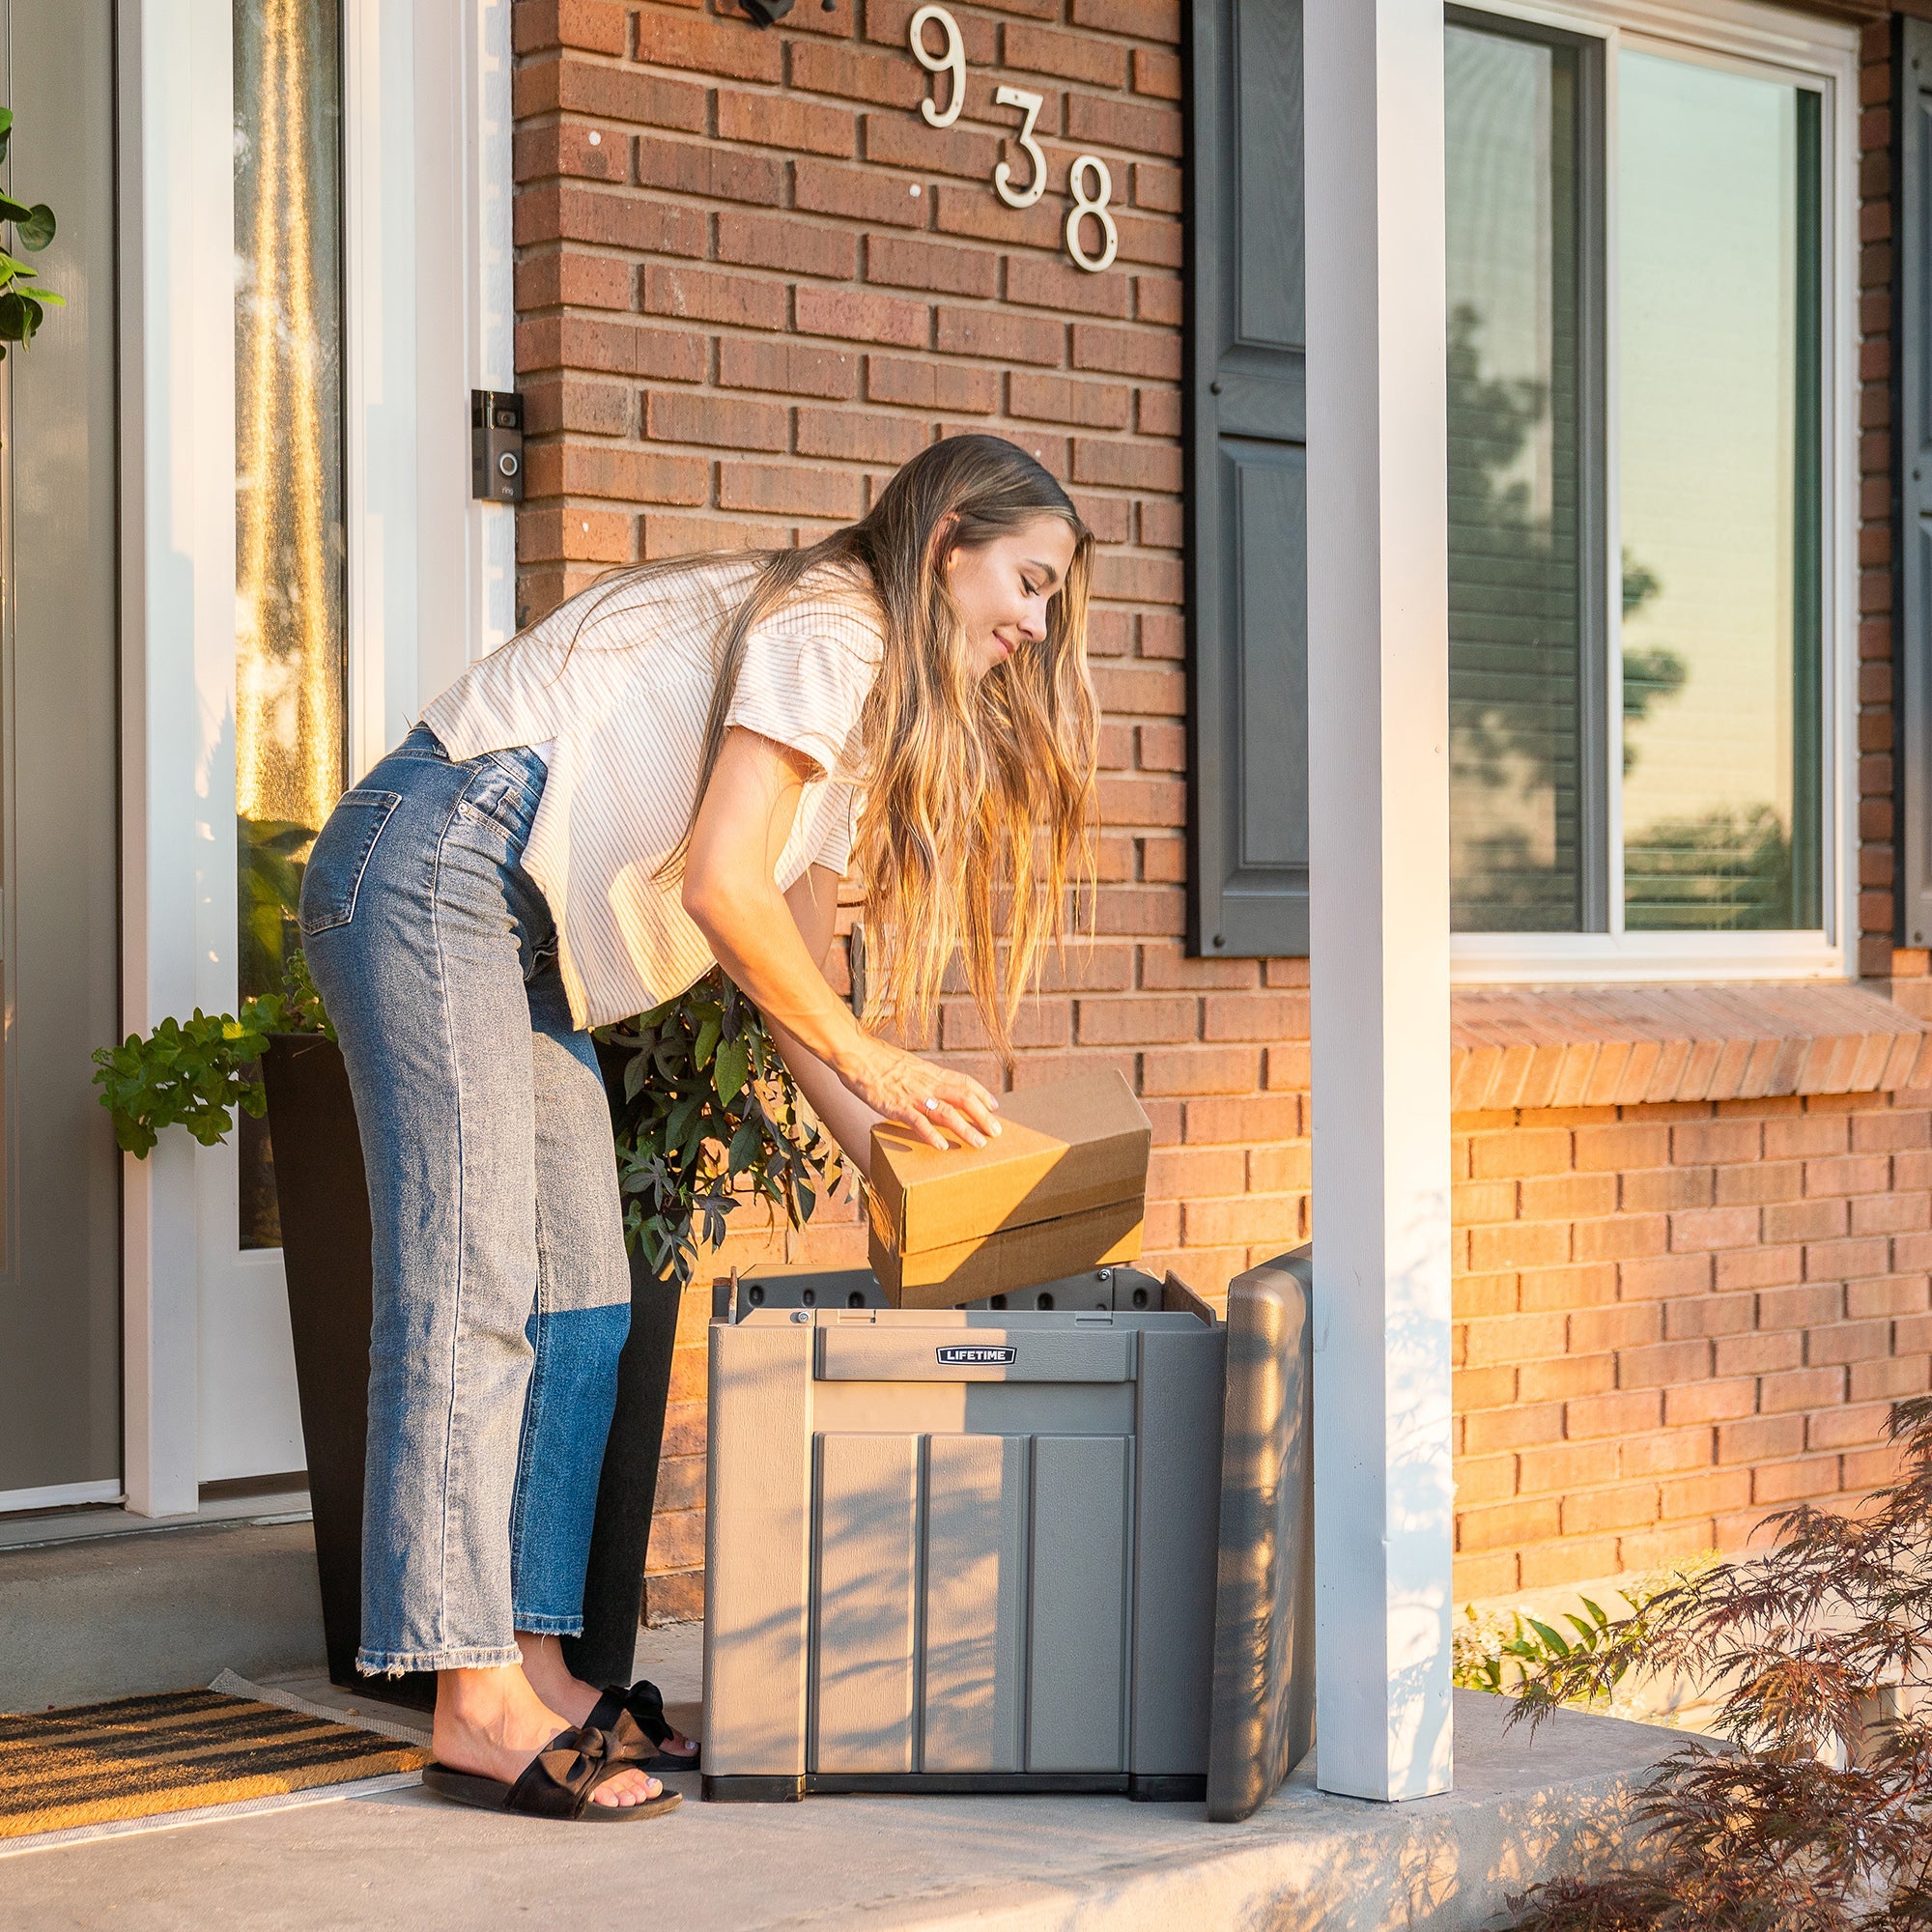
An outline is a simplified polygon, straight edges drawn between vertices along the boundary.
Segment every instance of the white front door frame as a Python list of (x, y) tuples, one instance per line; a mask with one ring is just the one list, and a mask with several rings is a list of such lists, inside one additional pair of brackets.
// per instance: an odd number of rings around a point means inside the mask
[[(235, 589), (232, 51), (230, 0), (122, 0), (118, 13), (122, 170), (124, 1029), (144, 1034), (166, 1015), (235, 1009), (236, 977), (234, 792)], [(469, 498), (469, 389), (512, 385), (510, 0), (421, 0), (408, 9), (344, 0), (345, 335), (350, 584), (350, 762), (358, 774), (397, 738), (421, 702), (513, 627), (513, 513)], [(237, 1244), (237, 1153), (169, 1131), (147, 1161), (126, 1160), (126, 1488), (129, 1512), (155, 1518), (193, 1513), (202, 1483), (302, 1467), (279, 1255)]]

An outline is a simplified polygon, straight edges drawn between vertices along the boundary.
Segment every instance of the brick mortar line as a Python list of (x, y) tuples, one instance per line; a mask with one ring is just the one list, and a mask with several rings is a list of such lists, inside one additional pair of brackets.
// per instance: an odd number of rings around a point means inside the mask
[[(713, 217), (742, 214), (768, 220), (783, 215), (811, 232), (888, 241), (907, 239), (980, 258), (1003, 259), (1018, 254), (1037, 262), (1060, 262), (1065, 255), (1058, 243), (1002, 241), (934, 229), (877, 229), (860, 217), (779, 203), (744, 201), (636, 181), (618, 182), (559, 172), (526, 178), (516, 188), (519, 194), (555, 182), (601, 198), (682, 209)], [(760, 265), (739, 263), (719, 255), (692, 256), (655, 249), (621, 250), (613, 243), (551, 237), (515, 244), (520, 261), (529, 252), (569, 247), (600, 248), (632, 255), (632, 259), (704, 263), (743, 272), (760, 272)], [(1183, 270), (1159, 261), (1146, 261), (1122, 253), (1110, 273), (1184, 282)], [(1047, 309), (1038, 304), (1017, 304), (1094, 326), (1178, 330), (1179, 326), (1136, 318), (1076, 315), (1065, 308)], [(764, 273), (844, 283), (862, 279), (805, 269), (763, 269)], [(996, 298), (936, 290), (923, 292), (962, 301), (990, 301)], [(1182, 227), (1178, 217), (1152, 213), (1145, 218)], [(716, 234), (707, 237), (707, 246), (717, 247)]]
[[(694, 443), (624, 432), (611, 434), (562, 428), (530, 434), (527, 440), (531, 450), (573, 445), (605, 454), (697, 456), (716, 462), (788, 460), (866, 474), (889, 474), (895, 466), (888, 459), (838, 456), (754, 445)], [(1178, 493), (1113, 484), (1069, 486), (1073, 495), (1103, 502), (1129, 505), (1141, 503), (1173, 504), (1183, 500)], [(774, 400), (776, 392), (728, 390), (693, 383), (671, 391), (679, 396), (767, 401), (778, 408), (819, 407), (815, 404)], [(1107, 555), (1155, 555), (1171, 559), (1184, 554), (1184, 547), (1123, 539), (1103, 545)], [(1025, 428), (1036, 434), (1054, 434), (1057, 426), (999, 412), (974, 420)], [(876, 411), (859, 403), (836, 411), (859, 420), (875, 420), (896, 406), (881, 404)], [(905, 422), (933, 421), (914, 414), (887, 418)], [(552, 373), (547, 369), (527, 372), (541, 377)]]
[[(955, 12), (994, 29), (1010, 25), (1084, 41), (1095, 41), (1132, 50), (1146, 48), (1178, 55), (1182, 42), (1133, 33), (1123, 28), (1084, 25), (1063, 15), (1041, 18), (1014, 14), (1005, 10), (975, 5), (973, 0), (954, 0)], [(857, 21), (848, 33), (814, 32), (795, 25), (785, 31), (779, 44), (782, 49), (800, 45), (844, 47), (867, 52), (907, 52), (904, 39), (883, 40), (858, 30)], [(644, 63), (633, 53), (614, 55), (559, 42), (542, 43), (516, 54), (517, 63), (539, 61), (559, 51), (570, 57), (638, 66)], [(648, 12), (652, 17), (671, 19), (715, 19), (683, 7), (659, 9), (640, 6), (627, 11), (626, 39), (631, 48), (636, 46), (635, 23), (639, 14)], [(680, 73), (698, 70), (671, 70)]]
[[(610, 71), (659, 80), (684, 78), (683, 83), (706, 94), (708, 107), (715, 107), (714, 93), (721, 88), (761, 99), (795, 102), (852, 115), (856, 121), (871, 115), (891, 116), (925, 126), (919, 112), (871, 97), (830, 94), (789, 82), (690, 80), (695, 70), (665, 69), (635, 62)], [(796, 149), (745, 137), (682, 128), (672, 124), (632, 120), (616, 113), (601, 115), (583, 106), (548, 105), (514, 117), (517, 128), (546, 128), (574, 119), (586, 126), (605, 126), (634, 130), (633, 138), (706, 140), (748, 151), (775, 150), (799, 158)], [(1043, 149), (1058, 143), (1073, 156), (1085, 151), (1121, 158), (1124, 163), (1182, 172), (1183, 156), (1150, 153), (1117, 142), (1039, 128), (1034, 135)], [(1063, 81), (1043, 92), (1061, 95), (1064, 103), (1076, 98), (1156, 111), (1184, 122), (1184, 110), (1168, 100), (1090, 83)], [(1017, 149), (1017, 124), (1012, 120), (982, 120), (964, 108), (957, 120), (933, 133), (951, 133), (961, 128), (995, 138)], [(805, 157), (838, 165), (867, 157), (809, 151)], [(875, 165), (895, 173), (915, 172), (905, 162), (881, 158)], [(977, 179), (943, 167), (935, 170), (942, 180), (962, 182)]]
[[(852, 170), (922, 186), (983, 187), (989, 199), (1015, 215), (1030, 213), (1001, 202), (989, 177), (945, 171), (916, 170), (895, 160), (812, 152), (800, 153), (796, 148), (678, 128), (644, 128), (612, 116), (593, 116), (582, 110), (562, 108), (518, 122), (519, 131), (541, 125), (542, 132), (579, 128), (587, 132), (617, 128), (625, 145), (648, 140), (664, 146), (724, 151), (771, 160), (783, 169), (801, 165)], [(688, 191), (634, 179), (621, 180), (554, 168), (522, 177), (513, 184), (513, 190), (540, 181), (567, 180), (594, 186), (625, 187), (677, 195)], [(1182, 172), (1179, 162), (1151, 160), (1123, 148), (1110, 149), (1050, 135), (1041, 140), (1042, 150), (1065, 149), (1069, 162), (1084, 152), (1118, 157), (1123, 167), (1160, 166), (1177, 175)], [(1150, 221), (1184, 226), (1183, 213), (1128, 202), (1123, 212)], [(736, 207), (777, 207), (781, 205), (720, 193), (710, 198)], [(930, 224), (887, 224), (892, 233), (927, 234), (938, 232)], [(1110, 201), (1109, 206), (1119, 212), (1123, 204)], [(1889, 246), (1882, 242), (1864, 244), (1866, 248)], [(861, 217), (830, 215), (837, 219), (855, 220)], [(790, 94), (776, 99), (796, 99)]]
[[(986, 352), (866, 340), (810, 330), (794, 323), (770, 328), (744, 323), (682, 317), (661, 310), (591, 307), (580, 301), (563, 300), (530, 305), (519, 310), (519, 322), (563, 320), (596, 323), (633, 322), (684, 333), (737, 340), (789, 340), (840, 347), (854, 354), (894, 355), (920, 359), (940, 358), (968, 367), (986, 368)], [(993, 372), (1059, 378), (1089, 387), (1118, 387), (1176, 394), (1183, 392), (1186, 379), (1079, 367), (1067, 362), (1026, 362)], [(1134, 430), (1100, 431), (1092, 425), (1076, 425), (1130, 446), (1172, 448), (1179, 445), (1179, 438)], [(1008, 305), (996, 298), (976, 298), (947, 305), (973, 308), (974, 313), (998, 314)], [(561, 364), (565, 367), (582, 366), (608, 379), (668, 385), (687, 379), (672, 377), (615, 378), (583, 365)], [(854, 292), (882, 290), (893, 285), (865, 282), (835, 282), (833, 286)], [(1138, 327), (1149, 337), (1174, 333), (1170, 326), (1149, 324)], [(929, 292), (911, 291), (902, 296), (907, 301), (944, 299)], [(916, 412), (916, 406), (885, 400), (878, 408)], [(693, 258), (635, 257), (631, 260), (690, 262)], [(823, 398), (826, 408), (848, 399)], [(696, 323), (678, 331), (680, 322)], [(1159, 493), (1179, 497), (1179, 490)]]

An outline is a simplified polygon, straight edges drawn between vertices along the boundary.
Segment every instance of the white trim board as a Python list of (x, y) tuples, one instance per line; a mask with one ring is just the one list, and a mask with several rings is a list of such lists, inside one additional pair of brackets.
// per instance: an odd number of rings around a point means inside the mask
[[(213, 839), (203, 793), (226, 737), (232, 801), (232, 696), (208, 711), (204, 666), (225, 660), (232, 693), (234, 570), (232, 103), (230, 9), (221, 0), (122, 0), (118, 15), (121, 146), (123, 587), (123, 1027), (136, 1033), (208, 1001), (198, 961), (205, 893), (201, 846)], [(184, 1134), (170, 1133), (146, 1162), (125, 1159), (124, 1305), (127, 1487), (129, 1510), (154, 1517), (190, 1514), (198, 1505), (198, 1247), (194, 1147)], [(230, 867), (224, 906), (234, 905), (233, 835), (217, 843)]]
[[(1426, 1797), (1451, 1788), (1453, 1557), (1449, 1005), (1447, 507), (1444, 41), (1439, 0), (1306, 0), (1307, 334), (1309, 817), (1314, 1086), (1323, 1098), (1314, 1144), (1314, 1363), (1317, 1778), (1321, 1790), (1385, 1802)], [(1348, 892), (1322, 892), (1321, 879), (1348, 879)]]
[(308, 1492), (304, 1490), (283, 1493), (226, 1498), (201, 1504), (192, 1514), (159, 1519), (138, 1514), (126, 1507), (85, 1507), (0, 1516), (0, 1553), (93, 1542), (105, 1538), (153, 1537), (180, 1531), (241, 1524), (258, 1525), (305, 1521), (313, 1518)]
[(1804, 66), (1848, 53), (1856, 60), (1861, 32), (1859, 26), (1747, 0), (1457, 0), (1477, 10), (1600, 37), (1617, 29), (1760, 61), (1790, 61)]
[(77, 1508), (93, 1505), (121, 1503), (124, 1493), (120, 1481), (111, 1479), (50, 1486), (0, 1492), (0, 1515)]

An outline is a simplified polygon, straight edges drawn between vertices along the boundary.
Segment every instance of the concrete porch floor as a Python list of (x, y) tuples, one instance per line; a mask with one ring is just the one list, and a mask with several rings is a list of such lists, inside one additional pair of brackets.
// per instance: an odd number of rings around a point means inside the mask
[[(700, 1932), (803, 1932), (831, 1925), (892, 1932), (1166, 1932), (1194, 1927), (1280, 1932), (1476, 1932), (1521, 1888), (1594, 1841), (1631, 1781), (1680, 1734), (1565, 1712), (1530, 1746), (1520, 1734), (1504, 1739), (1502, 1700), (1458, 1693), (1458, 1790), (1451, 1796), (1391, 1808), (1319, 1795), (1307, 1766), (1245, 1825), (1209, 1826), (1200, 1805), (1137, 1805), (1119, 1799), (817, 1799), (782, 1806), (701, 1805), (689, 1776), (684, 1806), (665, 1819), (625, 1828), (584, 1829), (490, 1817), (406, 1789), (0, 1858), (0, 1927), (27, 1932), (121, 1926), (178, 1932), (469, 1932), (499, 1924), (644, 1922)], [(645, 1634), (638, 1662), (678, 1705), (690, 1702), (699, 1634), (688, 1626)], [(305, 1675), (288, 1686), (313, 1697), (320, 1687)]]
[[(149, 1932), (471, 1931), (506, 1923), (644, 1921), (688, 1932), (803, 1932), (835, 1925), (873, 1932), (1189, 1932), (1196, 1927), (1275, 1932), (1476, 1932), (1523, 1888), (1595, 1841), (1632, 1780), (1681, 1739), (1681, 1733), (1563, 1712), (1536, 1740), (1503, 1735), (1503, 1700), (1459, 1692), (1456, 1793), (1391, 1808), (1319, 1795), (1308, 1765), (1253, 1819), (1238, 1827), (1208, 1825), (1200, 1804), (1135, 1805), (1120, 1799), (818, 1799), (782, 1806), (702, 1805), (692, 1776), (682, 1808), (658, 1822), (597, 1830), (499, 1818), (444, 1804), (412, 1788), (305, 1803), (255, 1815), (197, 1824), (191, 1818), (136, 1833), (9, 1855), (0, 1840), (0, 1932), (130, 1926)], [(414, 1722), (412, 1714), (332, 1690), (324, 1678), (307, 1524), (262, 1524), (9, 1552), (0, 1562), (0, 1708), (19, 1709), (209, 1681), (221, 1667), (344, 1711)], [(640, 1632), (636, 1670), (660, 1682), (675, 1717), (697, 1729), (702, 1630), (691, 1624)]]

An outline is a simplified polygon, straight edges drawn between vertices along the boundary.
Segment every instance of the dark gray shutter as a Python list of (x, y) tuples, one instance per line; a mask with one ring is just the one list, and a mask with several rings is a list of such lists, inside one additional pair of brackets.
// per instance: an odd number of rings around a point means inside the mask
[(1190, 950), (1208, 956), (1304, 954), (1307, 951), (1306, 524), (1301, 0), (1197, 0), (1192, 10), (1188, 196), (1187, 547), (1190, 625)]
[(1898, 468), (1894, 663), (1897, 674), (1898, 759), (1897, 780), (1898, 938), (1909, 947), (1932, 944), (1932, 22), (1899, 17), (1896, 28), (1893, 214), (1896, 253), (1894, 266), (1895, 436)]

